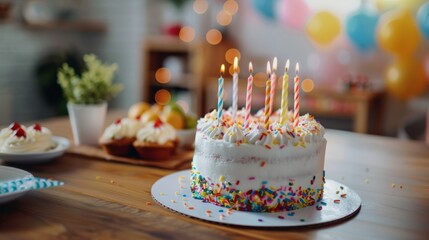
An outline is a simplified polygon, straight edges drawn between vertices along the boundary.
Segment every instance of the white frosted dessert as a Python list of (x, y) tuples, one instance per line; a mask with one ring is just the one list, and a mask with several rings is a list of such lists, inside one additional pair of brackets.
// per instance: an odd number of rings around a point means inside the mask
[(0, 146), (0, 152), (5, 153), (28, 153), (43, 152), (55, 148), (56, 144), (52, 139), (52, 134), (50, 130), (37, 124), (35, 124), (27, 128), (24, 126), (17, 123), (12, 123), (9, 127), (2, 130), (0, 134), (1, 135)]
[(142, 127), (142, 123), (134, 119), (127, 118), (123, 118), (117, 120), (113, 123), (108, 126), (103, 133), (100, 139), (101, 142), (107, 142), (112, 140), (116, 140), (126, 138), (135, 138), (138, 130)]
[[(217, 112), (213, 111), (198, 121), (195, 145), (195, 152), (192, 164), (191, 189), (194, 197), (214, 204), (239, 210), (267, 212), (289, 210), (293, 210), (312, 205), (321, 200), (323, 194), (324, 176), (324, 163), (326, 143), (324, 136), (324, 128), (310, 115), (301, 116), (298, 127), (292, 127), (292, 121), (287, 121), (283, 126), (274, 118), (267, 130), (261, 123), (263, 118), (257, 117), (252, 118), (253, 123), (245, 130), (241, 124), (232, 123), (228, 112), (224, 113), (221, 121), (216, 120)], [(293, 118), (290, 113), (289, 119)], [(238, 115), (242, 114), (241, 110)]]

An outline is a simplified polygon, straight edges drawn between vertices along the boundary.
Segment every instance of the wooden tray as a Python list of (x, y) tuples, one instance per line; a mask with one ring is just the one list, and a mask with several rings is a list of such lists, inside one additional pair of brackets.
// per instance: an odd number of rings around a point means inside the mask
[(122, 157), (118, 156), (110, 155), (104, 152), (101, 148), (93, 146), (87, 146), (81, 145), (79, 146), (71, 146), (67, 151), (68, 153), (105, 160), (109, 161), (113, 161), (131, 164), (138, 165), (155, 167), (167, 169), (185, 169), (190, 168), (191, 164), (190, 164), (193, 157), (194, 150), (179, 150), (176, 155), (172, 156), (170, 159), (160, 160), (151, 160), (128, 157)]

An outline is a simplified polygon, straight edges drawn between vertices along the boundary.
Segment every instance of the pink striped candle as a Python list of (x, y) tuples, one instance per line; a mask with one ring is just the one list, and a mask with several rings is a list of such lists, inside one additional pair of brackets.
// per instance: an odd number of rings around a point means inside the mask
[(233, 78), (233, 84), (232, 91), (233, 89), (232, 107), (232, 121), (235, 122), (236, 122), (236, 116), (238, 109), (238, 105), (237, 107), (238, 101), (238, 57), (236, 57), (234, 58), (233, 71), (234, 69)]
[(253, 79), (253, 66), (251, 62), (249, 62), (249, 70), (250, 74), (248, 78), (247, 88), (246, 99), (246, 109), (245, 124), (245, 128), (248, 128), (250, 124), (251, 107), (252, 97)]
[(271, 82), (270, 99), (270, 110), (269, 114), (271, 115), (273, 107), (274, 100), (275, 98), (275, 94), (277, 78), (276, 72), (277, 68), (277, 57), (275, 57), (273, 61), (273, 66), (271, 76)]
[(268, 61), (267, 66), (267, 71), (268, 79), (266, 83), (265, 102), (265, 108), (264, 115), (265, 119), (264, 120), (264, 124), (266, 129), (269, 129), (270, 108), (271, 89), (271, 81), (270, 77), (271, 73), (270, 63)]
[(300, 106), (299, 108), (300, 103), (299, 86), (299, 82), (300, 80), (298, 75), (299, 73), (299, 63), (297, 63), (296, 66), (296, 76), (294, 80), (294, 127), (297, 127), (299, 122), (299, 116)]
[(225, 65), (223, 64), (222, 63), (220, 73), (220, 77), (218, 80), (218, 120), (220, 123), (222, 119), (223, 103), (223, 94), (224, 80), (222, 76), (225, 70)]

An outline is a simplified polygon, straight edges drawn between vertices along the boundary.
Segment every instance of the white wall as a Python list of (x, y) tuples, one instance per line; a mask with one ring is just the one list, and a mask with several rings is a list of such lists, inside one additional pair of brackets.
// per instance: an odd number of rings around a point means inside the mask
[(97, 33), (85, 33), (70, 31), (29, 30), (24, 27), (21, 18), (23, 8), (26, 1), (18, 0), (13, 2), (13, 21), (8, 23), (0, 23), (0, 125), (8, 124), (12, 121), (27, 121), (49, 117), (55, 114), (44, 101), (36, 83), (34, 72), (37, 64), (41, 57), (54, 50), (68, 49), (72, 46), (76, 47), (81, 53), (95, 53), (104, 61), (108, 63), (117, 63), (119, 67), (115, 80), (124, 84), (124, 91), (110, 103), (110, 107), (127, 107), (141, 98), (140, 60), (140, 42), (146, 32), (146, 10), (148, 1), (138, 0), (117, 1), (113, 0), (93, 0), (81, 2), (80, 8), (84, 10), (81, 14), (83, 18), (104, 21), (107, 25), (107, 33), (103, 34)]

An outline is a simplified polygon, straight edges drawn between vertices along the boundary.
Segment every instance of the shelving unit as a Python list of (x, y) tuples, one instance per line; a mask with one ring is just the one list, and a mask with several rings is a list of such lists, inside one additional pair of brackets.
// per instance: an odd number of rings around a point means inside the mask
[[(145, 39), (142, 44), (142, 56), (143, 60), (142, 73), (143, 101), (154, 103), (156, 92), (161, 89), (166, 89), (174, 96), (186, 94), (191, 112), (201, 115), (204, 111), (205, 91), (204, 84), (212, 77), (218, 75), (219, 67), (224, 62), (224, 54), (228, 48), (228, 42), (214, 46), (209, 45), (204, 42), (200, 42), (196, 41), (192, 43), (186, 43), (182, 41), (177, 37), (167, 36), (156, 36)], [(179, 59), (183, 62), (183, 72), (181, 76), (181, 81), (162, 83), (157, 82), (155, 78), (155, 74), (158, 69), (164, 67), (164, 61), (170, 57), (175, 57)]]

